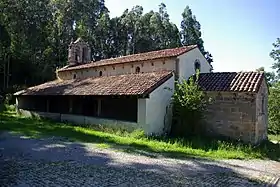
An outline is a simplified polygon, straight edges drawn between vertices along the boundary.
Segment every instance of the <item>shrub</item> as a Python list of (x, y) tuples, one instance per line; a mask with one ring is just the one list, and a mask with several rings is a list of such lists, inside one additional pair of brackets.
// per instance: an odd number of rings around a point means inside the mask
[[(173, 122), (171, 131), (171, 135), (176, 136), (183, 137), (193, 135), (201, 134), (203, 131), (203, 126), (202, 128), (203, 122), (205, 109), (207, 104), (204, 93), (199, 88), (196, 81), (191, 77), (188, 81), (183, 79), (182, 81), (175, 83), (175, 87), (174, 94), (172, 98), (173, 112)], [(198, 75), (197, 73), (196, 80), (198, 80)]]

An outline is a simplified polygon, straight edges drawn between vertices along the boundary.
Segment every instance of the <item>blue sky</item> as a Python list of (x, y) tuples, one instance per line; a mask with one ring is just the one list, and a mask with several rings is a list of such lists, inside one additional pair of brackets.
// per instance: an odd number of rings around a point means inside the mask
[(105, 0), (107, 6), (110, 11), (111, 17), (119, 16), (126, 8), (130, 9), (137, 4), (143, 6), (145, 13), (151, 10), (158, 11), (158, 5), (162, 2), (166, 4), (171, 21), (179, 27), (181, 20), (181, 15), (186, 5), (189, 5), (197, 19), (201, 23), (202, 29), (202, 36), (206, 50), (210, 51), (214, 58), (214, 71), (250, 71), (262, 66), (269, 72), (274, 61), (268, 56), (272, 48), (272, 43), (275, 42), (277, 37), (280, 37), (280, 0), (215, 0), (154, 0)]

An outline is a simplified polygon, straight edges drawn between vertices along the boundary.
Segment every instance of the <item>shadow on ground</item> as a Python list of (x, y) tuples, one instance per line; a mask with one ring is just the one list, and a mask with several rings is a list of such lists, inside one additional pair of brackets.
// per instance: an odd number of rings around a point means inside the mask
[[(71, 140), (93, 143), (104, 143), (108, 144), (112, 148), (118, 149), (123, 151), (133, 153), (140, 154), (151, 157), (156, 157), (161, 156), (175, 158), (183, 158), (198, 157), (194, 154), (176, 151), (163, 150), (159, 152), (144, 144), (138, 143), (137, 142), (131, 143), (121, 143), (116, 141), (113, 137), (104, 135), (99, 135), (87, 133), (79, 131), (72, 126), (67, 125), (60, 123), (53, 123), (52, 121), (40, 120), (25, 118), (14, 117), (10, 115), (1, 115), (0, 113), (1, 120), (3, 125), (0, 125), (0, 131), (12, 131), (24, 134), (28, 136), (35, 137), (39, 137), (47, 135), (50, 136), (62, 136)], [(259, 158), (266, 158), (279, 161), (280, 155), (280, 144), (275, 144), (271, 142), (267, 141), (259, 146), (249, 150), (250, 151), (254, 151), (260, 153), (261, 157)], [(189, 146), (195, 149), (199, 149), (204, 151), (215, 150), (219, 149), (218, 143), (221, 141), (215, 140), (207, 140), (202, 141), (193, 141)], [(248, 150), (244, 149), (244, 153)], [(170, 141), (168, 140), (161, 140), (162, 141)], [(248, 151), (248, 156), (250, 153)]]
[(26, 184), (30, 186), (55, 186), (59, 185), (68, 186), (130, 186), (221, 186), (256, 186), (261, 185), (260, 181), (240, 175), (230, 168), (219, 166), (214, 162), (203, 163), (201, 160), (193, 159), (188, 164), (180, 163), (169, 166), (159, 163), (148, 162), (141, 160), (131, 160), (124, 157), (114, 160), (110, 154), (99, 153), (98, 151), (90, 151), (82, 144), (75, 142), (69, 142), (56, 138), (49, 138), (39, 139), (25, 138), (19, 135), (14, 135), (4, 132), (0, 137), (0, 184), (8, 185), (15, 185)]

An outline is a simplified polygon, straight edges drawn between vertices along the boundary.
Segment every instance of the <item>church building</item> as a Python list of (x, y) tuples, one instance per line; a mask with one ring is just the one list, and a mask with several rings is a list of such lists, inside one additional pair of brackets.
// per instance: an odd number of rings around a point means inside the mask
[(69, 45), (68, 65), (56, 71), (57, 78), (56, 80), (32, 87), (15, 93), (17, 100), (16, 106), (19, 113), (28, 116), (38, 116), (71, 123), (80, 124), (106, 125), (120, 127), (131, 131), (135, 129), (143, 129), (146, 134), (162, 134), (170, 130), (172, 118), (171, 98), (174, 92), (174, 85), (176, 80), (189, 79), (198, 69), (200, 73), (198, 81), (200, 87), (206, 94), (214, 99), (213, 103), (208, 106), (207, 119), (209, 132), (256, 144), (267, 138), (267, 101), (268, 89), (263, 72), (224, 72), (212, 73), (210, 65), (196, 45), (187, 46), (125, 56), (97, 61), (91, 61), (91, 53), (90, 46), (80, 38)]

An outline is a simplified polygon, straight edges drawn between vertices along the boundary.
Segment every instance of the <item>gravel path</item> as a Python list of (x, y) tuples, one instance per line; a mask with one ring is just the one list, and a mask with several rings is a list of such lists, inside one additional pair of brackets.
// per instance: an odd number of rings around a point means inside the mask
[(270, 184), (275, 184), (280, 176), (280, 163), (273, 161), (249, 160), (251, 161), (231, 160), (227, 160), (213, 161), (201, 159), (190, 159), (182, 160), (178, 159), (156, 158), (152, 158), (140, 155), (134, 155), (109, 149), (101, 149), (95, 144), (72, 142), (67, 141), (61, 138), (32, 139), (25, 137), (8, 133), (2, 133), (0, 136), (0, 186), (104, 186), (240, 186), (266, 186)]

